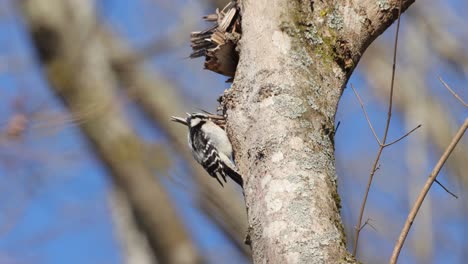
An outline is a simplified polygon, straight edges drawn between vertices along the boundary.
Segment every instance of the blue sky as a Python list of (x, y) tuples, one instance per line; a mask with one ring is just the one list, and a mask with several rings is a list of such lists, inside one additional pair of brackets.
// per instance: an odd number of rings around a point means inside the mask
[[(75, 124), (68, 122), (45, 127), (36, 119), (21, 140), (14, 140), (8, 145), (0, 145), (0, 263), (78, 263), (122, 263), (119, 245), (114, 233), (108, 205), (109, 174), (93, 153), (88, 143)], [(44, 108), (52, 116), (67, 118), (65, 107), (52, 94), (37, 62), (26, 31), (12, 0), (0, 0), (0, 127), (4, 126), (19, 107), (14, 102), (22, 101), (20, 109), (32, 113)], [(336, 163), (343, 203), (342, 213), (347, 231), (351, 231), (357, 215), (357, 209), (364, 190), (363, 180), (370, 169), (377, 147), (352, 91), (345, 89), (336, 119), (341, 122), (336, 139)], [(99, 2), (99, 11), (105, 23), (124, 36), (137, 48), (159, 37), (169, 34), (186, 18), (183, 14), (189, 10), (201, 16), (205, 8), (196, 1), (162, 1), (158, 3), (148, 0), (108, 0)], [(204, 70), (200, 59), (188, 61), (189, 47), (188, 42), (168, 53), (152, 58), (149, 62), (170, 80), (180, 87), (180, 92), (191, 102), (188, 111), (197, 107), (214, 110), (217, 98), (228, 85), (224, 83), (225, 78)], [(466, 247), (462, 234), (467, 234), (467, 206), (460, 201), (466, 200), (463, 191), (443, 170), (439, 178), (462, 197), (456, 202), (436, 185), (430, 191), (434, 209), (444, 213), (433, 218), (434, 236), (446, 238), (436, 240), (433, 263), (460, 263), (460, 256), (452, 254), (454, 247)], [(395, 225), (402, 225), (409, 207), (405, 183), (387, 180), (395, 174), (407, 174), (407, 166), (401, 157), (408, 147), (405, 140), (384, 152), (381, 169), (376, 177), (375, 187), (367, 211), (395, 217)], [(199, 248), (214, 257), (213, 264), (221, 257), (224, 263), (244, 263), (242, 258), (209, 219), (196, 209), (192, 193), (167, 180), (166, 185)], [(379, 135), (383, 129), (386, 109), (373, 95), (365, 80), (365, 73), (358, 67), (350, 81), (359, 91)], [(137, 107), (130, 103), (127, 111), (137, 131), (148, 144), (168, 144), (167, 139), (158, 131), (158, 127), (150, 123)], [(377, 231), (370, 229), (363, 232), (361, 239), (369, 251), (390, 253), (394, 243), (379, 231), (379, 224), (375, 223)], [(466, 87), (466, 80), (451, 71), (442, 62), (434, 66), (434, 71), (444, 75), (453, 86)], [(396, 138), (406, 132), (403, 118), (397, 111), (393, 119), (389, 139)], [(190, 173), (181, 162), (177, 162), (169, 172), (172, 176), (183, 179)], [(444, 104), (455, 105), (454, 101), (433, 79), (434, 89)], [(404, 250), (400, 263), (416, 263), (415, 257)], [(460, 123), (466, 111), (454, 105), (455, 117)], [(358, 168), (352, 168), (361, 157), (368, 159)], [(181, 14), (173, 16), (177, 5), (184, 6)], [(437, 155), (431, 152), (429, 165), (436, 163)], [(432, 168), (428, 165), (423, 170), (427, 176)], [(386, 33), (384, 38), (391, 39), (394, 31)], [(207, 25), (200, 21), (196, 30)], [(446, 241), (454, 243), (453, 247), (446, 245)], [(444, 209), (444, 204), (452, 205)], [(400, 189), (398, 193), (391, 192)]]

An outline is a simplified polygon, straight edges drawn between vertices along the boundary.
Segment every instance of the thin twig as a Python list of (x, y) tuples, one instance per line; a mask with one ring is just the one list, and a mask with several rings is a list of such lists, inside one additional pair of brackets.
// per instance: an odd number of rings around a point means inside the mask
[(396, 72), (396, 68), (397, 52), (398, 42), (400, 23), (402, 4), (402, 0), (399, 1), (398, 18), (394, 44), (393, 61), (392, 68), (392, 72), (390, 90), (388, 109), (388, 115), (386, 124), (385, 129), (384, 136), (382, 141), (384, 145), (385, 145), (389, 129), (391, 119), (393, 103), (394, 83)]
[(358, 229), (362, 230), (365, 226), (369, 225), (374, 231), (378, 231), (376, 229), (370, 222), (371, 219), (369, 218), (365, 221), (364, 225), (361, 225), (363, 226)]
[(370, 120), (366, 110), (362, 101), (359, 94), (357, 93), (356, 89), (355, 89), (353, 84), (351, 84), (351, 87), (358, 100), (362, 110), (363, 110), (363, 112), (370, 128), (375, 138), (379, 145), (379, 146), (382, 145), (379, 138), (376, 133)]
[(336, 134), (340, 126), (341, 122), (342, 121), (338, 121), (335, 129), (335, 137), (336, 135)]
[(408, 136), (423, 125), (420, 124), (414, 128), (399, 138), (391, 142), (384, 145), (384, 147), (387, 147), (392, 145), (400, 141)]
[(457, 199), (458, 199), (458, 196), (456, 195), (447, 188), (441, 183), (436, 179), (435, 178), (435, 182), (448, 193)]
[[(370, 174), (369, 177), (364, 197), (361, 206), (358, 221), (357, 227), (360, 227), (362, 224), (362, 220), (368, 196), (371, 186), (374, 175), (383, 150), (385, 146), (390, 124), (392, 112), (393, 100), (394, 85), (397, 54), (398, 38), (400, 25), (402, 5), (402, 0), (400, 0), (398, 8), (398, 17), (395, 36), (393, 55), (392, 73), (390, 89), (389, 102), (388, 108), (387, 119), (383, 138), (379, 147), (379, 149)], [(358, 228), (356, 228), (355, 233), (355, 238), (354, 242), (353, 255), (356, 257), (359, 239), (360, 231), (362, 231)]]
[(466, 107), (468, 107), (468, 105), (456, 92), (452, 89), (451, 89), (449, 85), (443, 81), (443, 80), (440, 76), (438, 77), (441, 82), (447, 89), (448, 90), (452, 93), (453, 96), (457, 99)]
[(370, 175), (369, 176), (366, 189), (363, 200), (361, 206), (360, 211), (357, 228), (356, 228), (355, 232), (355, 236), (353, 254), (356, 257), (357, 248), (359, 240), (359, 235), (361, 230), (362, 220), (370, 188), (371, 188), (372, 181), (376, 171), (378, 170), (378, 166), (380, 158), (381, 155), (384, 148), (384, 145), (380, 145), (378, 152), (373, 164)]
[(468, 127), (468, 118), (466, 118), (463, 124), (460, 128), (443, 154), (435, 166), (420, 193), (418, 196), (414, 205), (410, 212), (403, 228), (396, 244), (390, 260), (390, 264), (394, 264), (396, 263), (402, 247), (417, 214), (429, 190), (436, 179), (437, 176), (441, 169), (452, 152), (464, 134)]

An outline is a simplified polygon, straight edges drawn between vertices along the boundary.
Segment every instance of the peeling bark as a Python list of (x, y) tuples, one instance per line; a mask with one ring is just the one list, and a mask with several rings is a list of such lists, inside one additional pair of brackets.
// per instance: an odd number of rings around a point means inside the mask
[[(344, 1), (287, 1), (245, 0), (240, 2), (243, 34), (239, 44), (240, 59), (232, 88), (224, 94), (223, 103), (228, 115), (228, 129), (235, 151), (236, 162), (244, 178), (245, 193), (253, 252), (254, 263), (331, 263), (356, 262), (346, 250), (345, 237), (339, 212), (340, 202), (337, 192), (333, 142), (334, 132), (334, 119), (338, 102), (349, 77), (367, 46), (397, 18), (398, 1), (370, 1), (366, 0)], [(403, 1), (404, 10), (414, 1)]]

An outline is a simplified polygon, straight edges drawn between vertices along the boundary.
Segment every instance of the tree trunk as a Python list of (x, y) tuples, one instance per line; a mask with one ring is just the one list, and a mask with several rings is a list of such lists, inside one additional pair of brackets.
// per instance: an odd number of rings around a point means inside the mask
[[(338, 102), (349, 77), (367, 46), (397, 18), (399, 1), (369, 1), (365, 0), (343, 1), (242, 0), (240, 4), (242, 19), (242, 38), (239, 44), (240, 58), (232, 88), (225, 93), (223, 100), (228, 116), (228, 132), (234, 145), (236, 161), (245, 181), (245, 195), (250, 227), (249, 234), (252, 243), (254, 263), (328, 263), (355, 262), (346, 249), (345, 237), (339, 212), (340, 199), (337, 193), (333, 138), (335, 129), (334, 120)], [(403, 0), (403, 10), (415, 1)]]

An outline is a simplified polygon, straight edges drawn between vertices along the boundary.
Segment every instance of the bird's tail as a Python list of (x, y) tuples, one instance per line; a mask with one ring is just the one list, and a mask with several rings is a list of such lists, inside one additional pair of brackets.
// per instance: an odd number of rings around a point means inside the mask
[(230, 167), (228, 166), (224, 166), (226, 167), (225, 169), (226, 173), (232, 180), (238, 184), (243, 188), (243, 179), (241, 175), (236, 171)]

